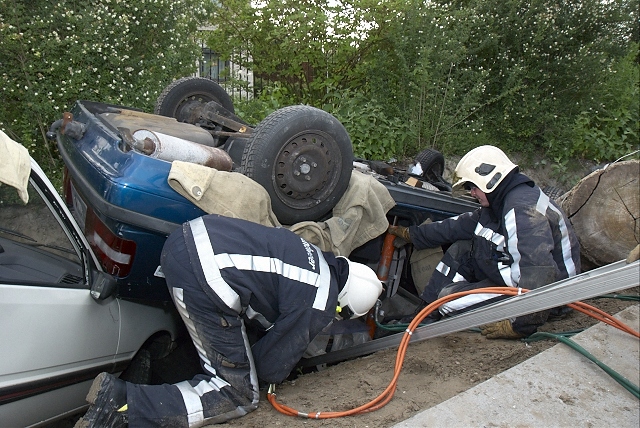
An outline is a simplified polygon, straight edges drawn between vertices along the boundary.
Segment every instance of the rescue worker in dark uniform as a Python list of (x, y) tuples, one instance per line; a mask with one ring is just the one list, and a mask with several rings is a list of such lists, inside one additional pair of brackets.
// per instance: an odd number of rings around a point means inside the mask
[[(252, 222), (215, 215), (207, 215), (186, 223), (166, 240), (161, 257), (161, 267), (174, 302), (188, 330), (199, 356), (203, 372), (190, 380), (170, 385), (139, 385), (126, 382), (106, 373), (100, 374), (94, 381), (87, 398), (91, 406), (77, 427), (120, 427), (129, 424), (133, 427), (198, 427), (206, 424), (219, 423), (242, 416), (257, 408), (259, 397), (259, 380), (276, 384), (286, 379), (313, 339), (339, 315), (343, 318), (355, 318), (366, 314), (377, 300), (382, 290), (381, 283), (371, 268), (322, 251), (287, 229), (266, 227)], [(251, 344), (247, 328), (260, 337)]]
[[(518, 168), (498, 147), (481, 146), (469, 151), (456, 166), (453, 189), (465, 188), (482, 206), (477, 210), (437, 222), (408, 227), (390, 226), (389, 232), (411, 242), (417, 250), (450, 245), (421, 295), (425, 305), (452, 293), (487, 287), (506, 286), (533, 289), (580, 273), (579, 242), (563, 210), (526, 176), (520, 173)], [(489, 338), (520, 338), (534, 333), (538, 327), (546, 322), (549, 310), (483, 326), (482, 333)], [(480, 306), (496, 299), (496, 294), (470, 294), (442, 305), (431, 321), (437, 320), (440, 315), (449, 315)]]

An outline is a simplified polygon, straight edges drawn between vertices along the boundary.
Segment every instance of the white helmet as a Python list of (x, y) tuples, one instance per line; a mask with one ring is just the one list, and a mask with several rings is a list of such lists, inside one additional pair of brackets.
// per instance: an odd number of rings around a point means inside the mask
[(511, 162), (502, 150), (496, 147), (488, 145), (484, 145), (476, 148), (470, 151), (460, 160), (455, 169), (454, 174), (454, 181), (453, 190), (458, 189), (468, 182), (472, 183), (485, 193), (491, 193), (509, 173), (518, 166)]
[(338, 303), (341, 308), (347, 308), (354, 314), (349, 318), (356, 318), (365, 315), (375, 304), (382, 291), (382, 285), (375, 272), (366, 265), (350, 261), (346, 257), (342, 257), (348, 262), (349, 270), (349, 274), (345, 284), (338, 296)]

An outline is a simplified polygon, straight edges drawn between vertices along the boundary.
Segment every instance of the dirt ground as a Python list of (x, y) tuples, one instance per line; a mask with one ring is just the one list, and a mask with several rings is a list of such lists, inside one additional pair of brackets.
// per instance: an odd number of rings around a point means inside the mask
[[(269, 426), (298, 427), (325, 426), (351, 428), (376, 428), (389, 427), (421, 411), (436, 405), (484, 381), (557, 344), (555, 341), (541, 341), (528, 344), (521, 341), (503, 340), (489, 340), (477, 332), (465, 331), (409, 345), (393, 399), (385, 407), (367, 414), (334, 419), (312, 420), (281, 415), (266, 400), (266, 391), (262, 391), (260, 407), (255, 411), (241, 418), (222, 425), (232, 427), (261, 428), (268, 422)], [(397, 349), (391, 349), (335, 365), (318, 372), (302, 375), (294, 381), (286, 382), (276, 388), (278, 402), (305, 413), (313, 413), (319, 411), (344, 411), (364, 404), (381, 394), (392, 379)], [(565, 319), (548, 322), (540, 331), (560, 332), (586, 328), (596, 323), (594, 319), (574, 310)], [(610, 314), (614, 314), (633, 304), (639, 303), (618, 299), (602, 298), (585, 301)], [(638, 295), (639, 288), (635, 287), (619, 293)]]
[[(557, 344), (557, 341), (547, 340), (528, 344), (518, 340), (489, 340), (477, 332), (465, 331), (412, 344), (408, 348), (402, 369), (393, 398), (387, 405), (376, 411), (361, 415), (333, 419), (315, 420), (282, 415), (271, 406), (266, 397), (266, 390), (261, 391), (261, 402), (257, 410), (241, 418), (216, 426), (262, 428), (267, 425), (285, 427), (303, 427), (386, 428), (402, 421), (421, 411), (436, 405), (512, 367)], [(301, 375), (293, 381), (287, 381), (276, 388), (278, 402), (309, 414), (321, 411), (344, 411), (365, 404), (382, 393), (392, 380), (397, 347), (328, 367), (316, 372)], [(565, 319), (550, 321), (542, 327), (541, 331), (560, 332), (587, 328), (598, 321), (574, 310)], [(586, 301), (610, 314), (615, 314), (636, 302), (619, 299), (603, 298)], [(523, 170), (540, 185), (562, 187), (566, 192), (572, 185), (552, 180), (547, 169)], [(640, 286), (619, 292), (623, 294), (639, 295)], [(590, 172), (585, 165), (583, 172), (579, 172), (572, 181), (576, 182)], [(458, 159), (446, 160), (448, 173), (454, 166)], [(175, 381), (182, 380), (180, 370), (173, 369), (172, 375), (176, 377)]]
[[(412, 344), (408, 348), (393, 400), (379, 410), (365, 414), (334, 419), (316, 420), (286, 416), (277, 412), (266, 399), (266, 391), (261, 391), (261, 403), (257, 410), (239, 419), (222, 425), (231, 427), (262, 428), (267, 422), (270, 426), (299, 427), (325, 426), (351, 428), (378, 428), (389, 427), (421, 411), (436, 405), (512, 367), (557, 344), (551, 340), (528, 343), (510, 340), (489, 340), (477, 332), (465, 331)], [(318, 411), (344, 411), (362, 405), (379, 396), (389, 384), (393, 377), (397, 347), (332, 366), (316, 372), (299, 376), (296, 380), (286, 382), (276, 388), (278, 402), (304, 413), (314, 413)], [(581, 165), (572, 177), (559, 181), (553, 177), (550, 166), (538, 164), (536, 168), (523, 168), (523, 172), (532, 178), (542, 187), (548, 186), (560, 188), (567, 191), (584, 176), (591, 172), (595, 165)], [(561, 332), (587, 328), (598, 321), (574, 310), (563, 319), (547, 322), (540, 331)], [(590, 299), (585, 302), (614, 315), (627, 307), (638, 303), (618, 299)], [(449, 176), (459, 159), (447, 159), (445, 177)], [(639, 295), (639, 286), (619, 293)]]

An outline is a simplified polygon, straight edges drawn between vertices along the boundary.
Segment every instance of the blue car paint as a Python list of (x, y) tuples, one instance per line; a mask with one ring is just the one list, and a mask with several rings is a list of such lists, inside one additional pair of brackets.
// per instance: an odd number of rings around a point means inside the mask
[[(77, 101), (71, 111), (75, 121), (85, 125), (85, 132), (78, 141), (58, 132), (58, 148), (77, 192), (109, 229), (119, 237), (136, 242), (137, 246), (131, 271), (126, 277), (117, 277), (120, 297), (135, 299), (166, 301), (170, 299), (163, 279), (154, 275), (159, 264), (161, 249), (168, 234), (185, 222), (206, 213), (168, 186), (167, 178), (172, 164), (131, 150), (127, 151), (118, 131), (100, 118), (100, 114), (111, 112), (115, 114), (121, 109), (130, 108), (86, 101)], [(380, 178), (397, 204), (388, 215), (407, 219), (414, 224), (419, 224), (427, 218), (439, 220), (472, 210), (478, 205), (468, 199), (456, 198), (445, 192), (433, 192)], [(372, 242), (372, 247), (377, 248), (380, 243)]]

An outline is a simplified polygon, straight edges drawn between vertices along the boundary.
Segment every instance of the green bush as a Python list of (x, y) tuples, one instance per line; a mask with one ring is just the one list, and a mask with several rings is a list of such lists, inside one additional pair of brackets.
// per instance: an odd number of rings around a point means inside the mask
[(638, 44), (634, 44), (629, 54), (614, 66), (614, 72), (603, 83), (603, 90), (602, 101), (598, 108), (582, 112), (578, 115), (572, 128), (572, 142), (571, 151), (566, 155), (590, 158), (598, 162), (607, 161), (613, 161), (634, 151), (640, 149), (640, 132), (639, 128), (640, 120), (639, 114), (640, 106), (639, 82), (640, 78), (639, 67), (636, 61), (636, 55)]
[(397, 118), (387, 117), (379, 101), (366, 96), (361, 92), (345, 90), (327, 96), (327, 102), (323, 105), (323, 109), (333, 114), (345, 127), (352, 141), (355, 156), (373, 160), (388, 160), (392, 157), (405, 154), (404, 149), (407, 142), (413, 137), (411, 128)]
[[(54, 145), (44, 138), (47, 127), (79, 98), (131, 106), (150, 112), (159, 92), (175, 78), (193, 75), (203, 39), (223, 58), (250, 69), (265, 86), (254, 100), (236, 100), (237, 115), (255, 125), (270, 113), (287, 105), (304, 103), (330, 111), (344, 124), (353, 140), (356, 156), (378, 159), (413, 156), (425, 148), (435, 148), (447, 156), (465, 152), (481, 144), (494, 144), (511, 153), (542, 154), (564, 165), (574, 156), (610, 161), (638, 148), (638, 13), (638, 0), (564, 2), (500, 0), (475, 0), (446, 2), (414, 0), (350, 0), (329, 4), (324, 0), (247, 2), (243, 0), (122, 0), (77, 2), (69, 0), (0, 1), (0, 128), (27, 147), (38, 161), (55, 173), (61, 169)], [(206, 17), (213, 26), (204, 34), (195, 27)]]
[(255, 126), (271, 113), (281, 108), (295, 103), (285, 88), (275, 83), (264, 88), (259, 95), (250, 99), (234, 99), (234, 105), (235, 113), (246, 122)]
[(56, 155), (55, 145), (46, 140), (45, 134), (51, 124), (79, 98), (135, 107), (151, 112), (160, 91), (175, 78), (193, 74), (202, 51), (196, 39), (197, 33), (196, 25), (204, 15), (203, 0), (165, 0), (93, 1), (77, 2), (72, 0), (19, 2), (8, 0), (0, 0), (0, 94), (3, 101), (0, 105), (0, 126), (7, 134), (27, 147), (34, 158), (41, 163), (47, 174), (58, 174), (62, 167)]

